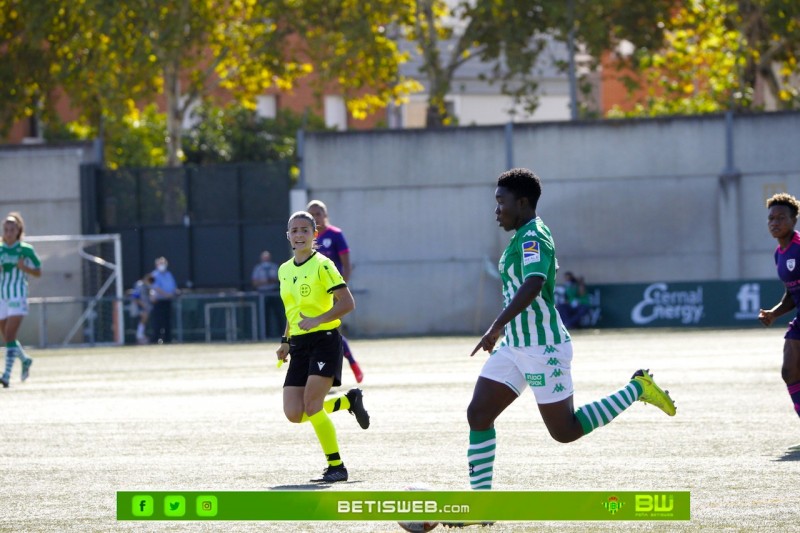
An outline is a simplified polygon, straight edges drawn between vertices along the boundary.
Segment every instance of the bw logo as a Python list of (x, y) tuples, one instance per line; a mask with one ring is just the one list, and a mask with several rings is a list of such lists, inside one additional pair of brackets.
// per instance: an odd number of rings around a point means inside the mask
[(635, 497), (636, 512), (671, 512), (674, 508), (674, 499), (672, 495), (662, 494), (655, 494), (651, 495), (647, 494), (637, 494)]

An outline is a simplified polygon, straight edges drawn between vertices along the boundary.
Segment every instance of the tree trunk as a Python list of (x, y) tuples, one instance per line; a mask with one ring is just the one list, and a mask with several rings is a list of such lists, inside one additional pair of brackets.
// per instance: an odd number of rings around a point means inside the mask
[(446, 118), (447, 118), (446, 111), (442, 112), (441, 107), (430, 100), (429, 101), (426, 114), (426, 128), (437, 128), (443, 126)]
[(179, 154), (182, 152), (181, 141), (181, 133), (183, 118), (183, 112), (180, 100), (180, 89), (179, 68), (174, 65), (170, 65), (165, 68), (164, 78), (167, 113), (167, 152), (168, 156), (167, 165), (170, 167), (176, 167), (181, 165)]
[(448, 124), (449, 115), (447, 111), (445, 98), (449, 91), (450, 85), (450, 80), (442, 70), (437, 68), (432, 68), (428, 70), (429, 84), (428, 104), (426, 114), (426, 128), (433, 128), (442, 127)]

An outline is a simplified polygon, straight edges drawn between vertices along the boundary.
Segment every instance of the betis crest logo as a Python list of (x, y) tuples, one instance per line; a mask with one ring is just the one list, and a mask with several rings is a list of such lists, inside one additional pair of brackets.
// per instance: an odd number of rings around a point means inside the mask
[(615, 496), (608, 497), (608, 501), (603, 503), (603, 506), (608, 510), (610, 514), (614, 515), (624, 506), (623, 502), (619, 500), (619, 498)]

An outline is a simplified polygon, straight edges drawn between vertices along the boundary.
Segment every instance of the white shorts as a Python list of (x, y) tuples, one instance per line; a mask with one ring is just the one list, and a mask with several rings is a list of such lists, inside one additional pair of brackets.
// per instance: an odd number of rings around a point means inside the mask
[(10, 299), (0, 299), (0, 320), (4, 320), (11, 316), (26, 316), (28, 313), (28, 307), (27, 298), (12, 298)]
[(554, 345), (521, 347), (502, 346), (491, 355), (482, 368), (479, 376), (508, 385), (519, 397), (526, 384), (531, 388), (538, 404), (554, 403), (570, 397), (574, 391), (571, 375), (571, 365), (573, 350), (571, 342)]

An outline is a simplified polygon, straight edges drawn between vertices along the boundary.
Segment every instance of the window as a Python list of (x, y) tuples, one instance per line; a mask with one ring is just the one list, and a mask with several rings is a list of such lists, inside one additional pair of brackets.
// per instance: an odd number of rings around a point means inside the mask
[(326, 126), (330, 128), (335, 128), (341, 131), (347, 131), (347, 109), (343, 97), (336, 95), (326, 95), (324, 98), (324, 113)]
[(277, 95), (262, 95), (257, 97), (256, 106), (256, 113), (259, 118), (275, 118), (277, 114), (278, 104)]

